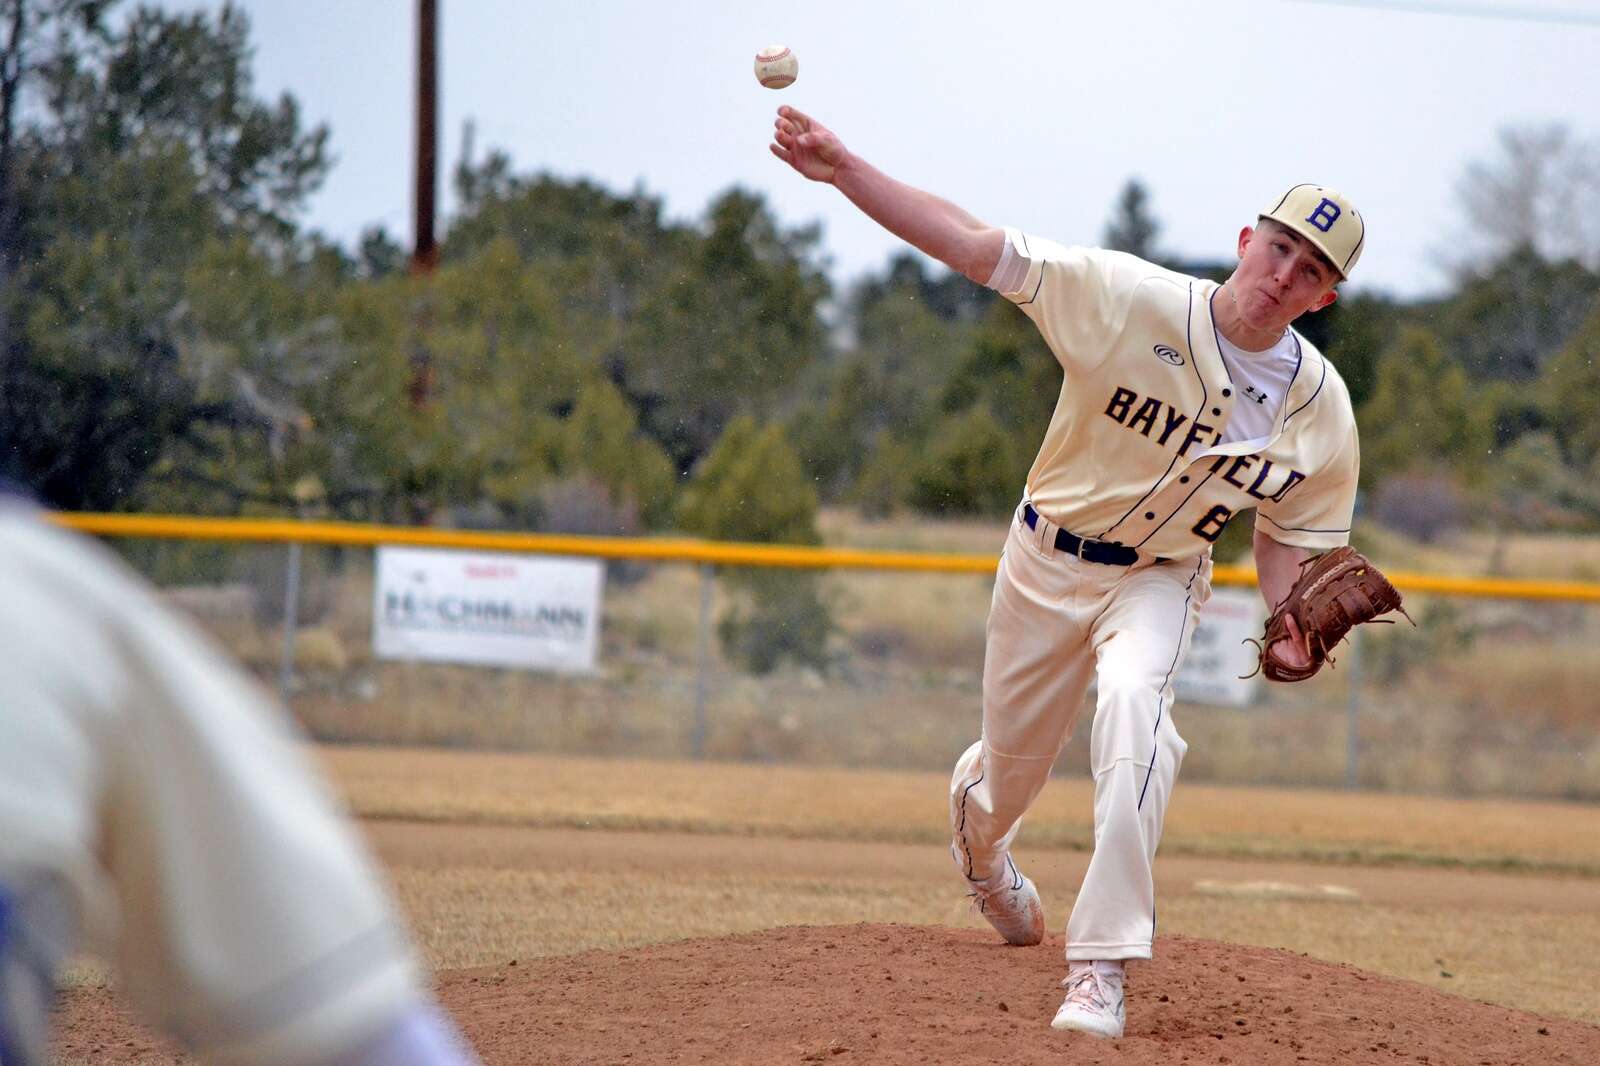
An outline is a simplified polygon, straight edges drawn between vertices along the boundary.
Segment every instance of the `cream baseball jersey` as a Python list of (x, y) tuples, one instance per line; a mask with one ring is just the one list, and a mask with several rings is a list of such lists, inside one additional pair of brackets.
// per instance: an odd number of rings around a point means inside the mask
[[(0, 1040), (36, 1027), (41, 998), (64, 943), (76, 939), (116, 962), (125, 988), (146, 1017), (212, 1062), (248, 1064), (323, 1061), (329, 1048), (349, 1047), (421, 998), (410, 948), (374, 867), (300, 747), (300, 737), (264, 692), (98, 544), (58, 530), (0, 496), (0, 825)], [(19, 910), (66, 916), (83, 934), (36, 928)], [(30, 938), (56, 946), (42, 952), (29, 949)], [(35, 1060), (12, 1049), (18, 1063)]]
[(1219, 349), (1211, 304), (1219, 285), (1177, 273), (1124, 253), (1061, 245), (1007, 229), (1007, 249), (995, 273), (995, 286), (1033, 320), (1065, 371), (1061, 395), (1027, 482), (1028, 497), (1040, 513), (1077, 536), (1118, 543), (1161, 558), (1179, 559), (1207, 552), (1229, 519), (1244, 509), (1256, 508), (1264, 532), (1280, 542), (1314, 550), (1333, 548), (1348, 542), (1360, 463), (1356, 426), (1346, 385), (1324, 356), (1293, 330), (1299, 360), (1267, 442), (1221, 442), (1239, 392)]

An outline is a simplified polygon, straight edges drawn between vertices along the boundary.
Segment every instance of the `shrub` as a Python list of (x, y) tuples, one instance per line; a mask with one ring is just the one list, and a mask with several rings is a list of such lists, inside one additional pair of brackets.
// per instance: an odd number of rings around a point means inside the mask
[(913, 448), (884, 433), (879, 439), (855, 486), (854, 497), (863, 516), (870, 519), (883, 518), (893, 514), (906, 500), (912, 483), (912, 471), (915, 461)]
[[(733, 421), (696, 471), (680, 500), (680, 524), (687, 530), (713, 539), (813, 545), (821, 541), (816, 525), (817, 497), (803, 474), (800, 462), (778, 426), (762, 428), (746, 416)], [(827, 664), (827, 642), (834, 628), (815, 571), (726, 570), (725, 579), (735, 593), (734, 602), (717, 626), (725, 653), (753, 673), (768, 673), (786, 659), (821, 668)]]
[(761, 429), (749, 416), (733, 419), (711, 452), (702, 461), (680, 499), (679, 519), (683, 529), (712, 539), (768, 543), (815, 544), (821, 541), (816, 526), (817, 497), (804, 477), (799, 459), (777, 425)]
[(727, 578), (742, 594), (718, 622), (718, 634), (725, 653), (753, 674), (768, 674), (787, 660), (824, 671), (828, 667), (828, 642), (836, 627), (820, 591), (818, 576), (814, 571), (763, 570), (727, 572)]
[(559, 466), (571, 476), (582, 474), (606, 487), (615, 507), (628, 506), (634, 514), (634, 527), (629, 536), (641, 525), (654, 529), (664, 524), (670, 515), (676, 477), (670, 460), (658, 444), (638, 431), (636, 414), (623, 396), (609, 381), (595, 380), (584, 386), (569, 418), (564, 421), (558, 446)]
[(1023, 486), (1016, 479), (1017, 459), (1013, 440), (984, 406), (980, 406), (947, 418), (937, 426), (925, 459), (915, 467), (907, 501), (919, 510), (936, 514), (1005, 514), (1019, 499)]

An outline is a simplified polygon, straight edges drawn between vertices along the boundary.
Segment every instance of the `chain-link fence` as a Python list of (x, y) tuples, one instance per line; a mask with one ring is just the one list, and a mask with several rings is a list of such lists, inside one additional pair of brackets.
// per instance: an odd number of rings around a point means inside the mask
[[(607, 559), (595, 671), (577, 674), (380, 659), (374, 653), (374, 549), (368, 544), (187, 540), (171, 529), (161, 538), (119, 536), (117, 548), (286, 701), (313, 736), (324, 741), (429, 745), (671, 759), (694, 758), (943, 771), (977, 735), (991, 575), (973, 558), (930, 560), (924, 570), (875, 569), (857, 555), (846, 568), (803, 569), (790, 556), (782, 569), (713, 563), (720, 548), (703, 544), (700, 559)], [(1300, 685), (1260, 685), (1248, 706), (1215, 706), (1179, 700), (1174, 719), (1190, 746), (1182, 777), (1195, 781), (1600, 800), (1600, 661), (1589, 655), (1600, 629), (1600, 588), (1435, 579), (1433, 589), (1405, 588), (1417, 625), (1366, 626), (1337, 653), (1337, 666)], [(1084, 773), (1093, 694), (1056, 772)], [(1219, 570), (1219, 584), (1242, 584), (1249, 576)]]

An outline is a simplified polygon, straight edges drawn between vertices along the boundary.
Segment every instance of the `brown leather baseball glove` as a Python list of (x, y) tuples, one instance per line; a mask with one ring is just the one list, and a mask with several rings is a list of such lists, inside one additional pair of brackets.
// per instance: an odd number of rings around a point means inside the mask
[[(1401, 595), (1377, 567), (1351, 546), (1346, 545), (1306, 560), (1292, 588), (1267, 620), (1263, 639), (1255, 642), (1259, 655), (1257, 671), (1273, 681), (1293, 682), (1307, 679), (1317, 673), (1323, 662), (1334, 663), (1330, 652), (1356, 624), (1373, 621), (1393, 622), (1378, 617), (1397, 610), (1415, 624), (1403, 607)], [(1296, 639), (1287, 621), (1292, 618), (1310, 662), (1302, 665), (1287, 662), (1272, 650), (1279, 641)]]

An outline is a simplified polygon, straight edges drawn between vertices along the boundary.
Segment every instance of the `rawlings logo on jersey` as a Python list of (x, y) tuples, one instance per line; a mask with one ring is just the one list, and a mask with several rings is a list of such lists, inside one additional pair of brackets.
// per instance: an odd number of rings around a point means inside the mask
[(1173, 366), (1180, 366), (1184, 364), (1184, 357), (1172, 347), (1162, 344), (1157, 344), (1153, 350), (1157, 357)]

